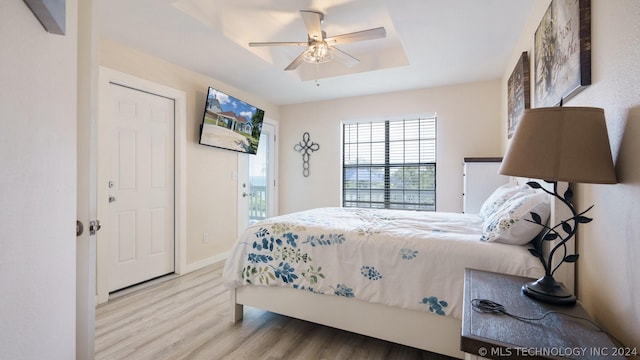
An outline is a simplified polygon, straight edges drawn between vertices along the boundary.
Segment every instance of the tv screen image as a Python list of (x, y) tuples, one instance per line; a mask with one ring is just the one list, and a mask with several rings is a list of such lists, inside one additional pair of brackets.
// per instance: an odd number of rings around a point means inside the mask
[(209, 87), (203, 117), (200, 134), (200, 144), (246, 153), (256, 154), (258, 148), (261, 130), (264, 117), (264, 111), (254, 106), (216, 89)]

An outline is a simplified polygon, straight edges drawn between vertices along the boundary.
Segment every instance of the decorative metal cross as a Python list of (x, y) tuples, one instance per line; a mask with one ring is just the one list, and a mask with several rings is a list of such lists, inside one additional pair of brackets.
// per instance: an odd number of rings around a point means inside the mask
[(299, 143), (294, 146), (294, 150), (299, 152), (302, 154), (303, 162), (303, 176), (308, 177), (309, 175), (309, 161), (311, 153), (315, 151), (319, 150), (319, 144), (310, 141), (310, 136), (308, 132), (303, 133), (303, 140)]

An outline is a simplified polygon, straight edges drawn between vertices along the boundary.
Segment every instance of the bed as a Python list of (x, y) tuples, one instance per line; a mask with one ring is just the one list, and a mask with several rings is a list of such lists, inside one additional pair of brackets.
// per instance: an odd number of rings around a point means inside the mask
[[(533, 211), (552, 221), (555, 215), (552, 200), (542, 193), (517, 184), (510, 184), (497, 189), (485, 203), (479, 214), (440, 213), (399, 210), (345, 208), (320, 208), (279, 216), (251, 225), (235, 244), (225, 264), (224, 283), (231, 290), (232, 322), (242, 320), (243, 306), (249, 306), (446, 355), (461, 358), (460, 338), (464, 268), (471, 268), (537, 278), (544, 274), (543, 266), (529, 253), (530, 241), (540, 230), (538, 225), (522, 220)], [(557, 278), (571, 289), (574, 283), (567, 282), (564, 274)], [(521, 226), (529, 227), (527, 233)]]

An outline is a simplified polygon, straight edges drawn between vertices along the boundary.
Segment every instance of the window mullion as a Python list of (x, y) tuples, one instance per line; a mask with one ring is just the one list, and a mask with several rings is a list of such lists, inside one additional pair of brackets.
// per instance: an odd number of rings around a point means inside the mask
[(385, 156), (384, 179), (384, 207), (389, 209), (391, 200), (390, 187), (390, 130), (390, 126), (389, 121), (385, 121)]

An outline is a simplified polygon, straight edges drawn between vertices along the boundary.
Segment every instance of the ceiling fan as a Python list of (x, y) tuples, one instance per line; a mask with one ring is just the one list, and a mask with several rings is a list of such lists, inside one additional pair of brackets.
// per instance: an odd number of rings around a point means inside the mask
[(333, 45), (337, 45), (387, 37), (384, 27), (380, 27), (331, 37), (327, 37), (325, 32), (321, 28), (321, 24), (324, 19), (324, 14), (318, 11), (306, 10), (300, 11), (308, 33), (308, 42), (250, 42), (249, 47), (268, 46), (307, 46), (307, 49), (304, 51), (285, 68), (285, 70), (294, 70), (304, 62), (317, 64), (331, 61), (334, 57), (341, 61), (346, 65), (350, 67), (358, 63), (358, 59), (338, 49)]

